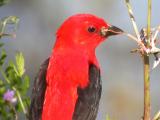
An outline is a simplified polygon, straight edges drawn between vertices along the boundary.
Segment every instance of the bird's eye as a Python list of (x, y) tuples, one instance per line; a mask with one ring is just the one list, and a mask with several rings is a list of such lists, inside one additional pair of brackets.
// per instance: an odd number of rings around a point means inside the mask
[(88, 28), (88, 32), (92, 33), (96, 31), (96, 28), (93, 26), (89, 26)]

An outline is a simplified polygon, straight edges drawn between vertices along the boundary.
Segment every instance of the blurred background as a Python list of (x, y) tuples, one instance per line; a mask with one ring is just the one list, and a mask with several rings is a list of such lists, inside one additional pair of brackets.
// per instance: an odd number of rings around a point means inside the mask
[[(17, 51), (22, 51), (25, 57), (26, 61), (26, 71), (32, 79), (31, 80), (31, 86), (42, 62), (49, 57), (55, 40), (55, 35), (56, 31), (63, 21), (68, 17), (74, 14), (79, 13), (91, 13), (103, 18), (111, 24), (118, 26), (124, 30), (130, 33), (134, 34), (134, 33), (128, 14), (124, 0), (67, 0), (12, 0), (10, 3), (4, 6), (0, 7), (0, 18), (2, 18), (10, 15), (14, 15), (20, 17), (20, 22), (18, 28), (17, 35), (16, 39), (3, 39), (6, 44), (9, 56), (10, 57), (14, 57), (14, 53)], [(131, 49), (136, 48), (137, 44), (133, 41), (124, 36), (116, 36), (110, 38), (104, 43), (100, 45), (97, 49), (96, 53), (101, 67), (103, 87), (102, 99), (101, 100), (99, 112), (97, 120), (105, 120), (108, 114), (113, 120), (138, 120), (142, 117), (143, 113), (143, 68), (142, 61), (140, 55), (136, 54), (131, 54), (130, 51)], [(151, 71), (151, 83), (152, 105), (152, 117), (160, 108), (160, 86), (160, 79), (158, 79), (160, 76), (160, 65), (155, 70)], [(138, 25), (139, 29), (146, 26), (147, 16), (147, 0), (130, 0), (132, 4), (134, 12)], [(160, 14), (157, 14), (160, 9), (159, 6), (159, 0), (153, 0), (152, 15), (152, 28), (160, 24)], [(151, 63), (153, 63), (153, 59), (151, 56)]]

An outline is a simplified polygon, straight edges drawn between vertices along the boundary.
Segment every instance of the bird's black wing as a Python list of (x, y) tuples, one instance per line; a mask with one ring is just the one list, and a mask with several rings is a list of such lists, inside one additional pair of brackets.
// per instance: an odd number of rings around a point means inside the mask
[(29, 120), (41, 120), (41, 118), (43, 106), (44, 99), (46, 87), (46, 74), (49, 62), (49, 57), (48, 59), (44, 61), (44, 62), (41, 66), (37, 76), (34, 82), (34, 86), (32, 90), (31, 103), (29, 113)]
[(97, 112), (98, 114), (99, 101), (100, 101), (102, 85), (101, 86), (100, 72), (99, 68), (97, 68), (94, 64), (90, 64), (89, 69), (89, 78), (90, 82), (88, 86), (85, 88), (84, 89), (78, 88), (78, 99), (76, 103), (75, 110), (73, 115), (73, 119), (71, 120), (96, 120)]

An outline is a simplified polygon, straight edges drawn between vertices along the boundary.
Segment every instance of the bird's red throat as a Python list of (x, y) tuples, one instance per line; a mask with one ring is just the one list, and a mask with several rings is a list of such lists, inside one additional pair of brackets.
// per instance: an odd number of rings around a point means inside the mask
[[(89, 62), (93, 62), (94, 64), (98, 66), (97, 61), (95, 55), (89, 55), (82, 50), (82, 51), (74, 49), (65, 49), (65, 51), (62, 49), (58, 49), (55, 53), (55, 48), (51, 57), (47, 72), (47, 88), (46, 90), (44, 103), (42, 116), (42, 120), (72, 120), (72, 117), (74, 110), (77, 98), (77, 88), (79, 87), (84, 88), (88, 85), (89, 79), (88, 73), (89, 67)], [(90, 52), (88, 53), (92, 53), (94, 52)]]

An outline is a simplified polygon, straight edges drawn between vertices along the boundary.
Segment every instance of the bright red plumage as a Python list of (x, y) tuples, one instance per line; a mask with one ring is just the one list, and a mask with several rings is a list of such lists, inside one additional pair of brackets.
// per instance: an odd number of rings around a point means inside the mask
[(83, 88), (88, 85), (88, 70), (89, 66), (88, 62), (94, 63), (94, 64), (98, 66), (98, 64), (95, 55), (95, 49), (97, 45), (98, 44), (105, 39), (104, 38), (98, 34), (92, 34), (87, 31), (88, 27), (91, 26), (95, 26), (97, 31), (101, 29), (101, 27), (106, 27), (107, 29), (108, 25), (104, 22), (104, 20), (92, 15), (86, 14), (80, 14), (71, 17), (64, 22), (60, 28), (57, 33), (57, 37), (55, 46), (54, 46), (50, 60), (48, 69), (47, 74), (47, 80), (48, 88), (47, 86), (45, 97), (42, 118), (42, 120), (71, 120), (78, 95), (77, 97), (77, 89), (79, 86)]
[(101, 97), (101, 85), (99, 65), (96, 58), (95, 54), (95, 50), (99, 43), (100, 43), (106, 38), (111, 35), (121, 34), (123, 31), (116, 27), (110, 25), (100, 18), (90, 14), (77, 14), (67, 19), (62, 25), (57, 32), (56, 41), (51, 55), (49, 59), (45, 61), (42, 65), (37, 78), (35, 81), (33, 90), (32, 97), (30, 112), (30, 120), (38, 120), (42, 118), (42, 120), (95, 120), (97, 115), (100, 97)]

